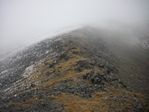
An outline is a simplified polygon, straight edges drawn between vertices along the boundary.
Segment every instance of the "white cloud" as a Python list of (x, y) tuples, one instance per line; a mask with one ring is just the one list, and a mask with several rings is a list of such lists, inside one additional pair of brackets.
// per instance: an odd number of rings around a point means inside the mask
[(12, 48), (12, 46), (18, 44), (22, 45), (34, 42), (42, 39), (45, 38), (45, 34), (50, 36), (58, 30), (62, 30), (68, 27), (80, 25), (89, 23), (94, 24), (104, 25), (108, 21), (117, 21), (129, 24), (142, 24), (148, 21), (148, 16), (147, 11), (149, 3), (148, 0), (0, 0), (0, 50), (1, 52), (4, 48), (6, 49), (8, 47)]

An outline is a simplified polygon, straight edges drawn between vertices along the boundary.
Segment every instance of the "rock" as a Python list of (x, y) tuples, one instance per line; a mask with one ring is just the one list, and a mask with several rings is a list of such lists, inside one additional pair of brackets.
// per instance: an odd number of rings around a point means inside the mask
[(80, 72), (85, 69), (91, 69), (93, 66), (86, 60), (81, 60), (77, 62), (77, 65), (75, 69), (76, 71)]
[(69, 58), (69, 57), (67, 53), (62, 53), (64, 54), (61, 54), (59, 58), (62, 59), (64, 59), (66, 62)]
[(56, 92), (61, 92), (70, 93), (76, 95), (78, 95), (82, 97), (87, 97), (85, 98), (91, 97), (91, 95), (95, 90), (94, 86), (93, 85), (89, 85), (84, 83), (81, 83), (81, 82), (77, 84), (74, 83), (76, 82), (71, 82), (73, 81), (69, 82), (63, 82), (59, 84), (59, 85), (55, 87), (53, 93), (56, 94), (58, 93)]
[(86, 75), (83, 76), (83, 79), (86, 79), (91, 81), (93, 85), (94, 84), (99, 85), (101, 84), (105, 84), (103, 83), (107, 81), (105, 76), (103, 75), (97, 74), (99, 73), (95, 74), (92, 70), (91, 72), (86, 74)]

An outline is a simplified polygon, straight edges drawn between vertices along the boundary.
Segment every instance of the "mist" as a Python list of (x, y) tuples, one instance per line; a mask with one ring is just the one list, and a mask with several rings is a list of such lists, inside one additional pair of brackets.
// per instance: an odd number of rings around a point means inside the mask
[[(148, 14), (149, 6), (149, 0), (0, 0), (0, 53), (0, 57), (4, 57), (7, 53), (12, 52), (17, 49), (19, 49), (32, 44), (46, 38), (50, 38), (54, 35), (73, 29), (81, 27), (86, 25), (97, 26), (103, 28), (117, 31), (129, 34), (132, 38), (148, 35), (147, 29), (149, 25), (149, 12)], [(123, 37), (124, 38), (127, 36)]]

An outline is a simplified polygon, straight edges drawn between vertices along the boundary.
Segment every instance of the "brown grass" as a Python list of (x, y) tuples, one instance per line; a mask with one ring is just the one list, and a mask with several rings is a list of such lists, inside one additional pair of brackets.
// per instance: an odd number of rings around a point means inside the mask
[[(62, 103), (63, 104), (66, 111), (67, 112), (114, 112), (116, 110), (121, 112), (124, 111), (128, 112), (129, 110), (133, 109), (134, 99), (133, 101), (134, 95), (142, 101), (142, 96), (139, 94), (135, 94), (122, 89), (116, 89), (112, 88), (114, 89), (109, 89), (108, 91), (104, 92), (96, 92), (93, 97), (88, 99), (80, 97), (75, 95), (63, 93), (60, 95), (56, 97), (56, 99), (57, 101)], [(115, 98), (120, 98), (117, 100), (113, 99)]]

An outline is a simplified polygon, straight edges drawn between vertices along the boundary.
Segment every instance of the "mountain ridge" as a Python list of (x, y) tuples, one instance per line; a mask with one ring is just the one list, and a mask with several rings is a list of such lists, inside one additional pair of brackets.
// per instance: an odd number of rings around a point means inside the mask
[(0, 79), (1, 83), (0, 90), (1, 99), (0, 104), (0, 111), (5, 112), (11, 111), (12, 112), (29, 112), (33, 111), (38, 112), (78, 112), (76, 111), (85, 112), (125, 112), (147, 112), (146, 107), (146, 99), (143, 93), (139, 91), (134, 91), (130, 88), (128, 84), (123, 82), (119, 75), (119, 65), (118, 58), (112, 53), (108, 43), (102, 38), (97, 31), (89, 27), (62, 34), (52, 39), (47, 39), (31, 47), (19, 54), (15, 56), (6, 63), (1, 64), (0, 68)]

